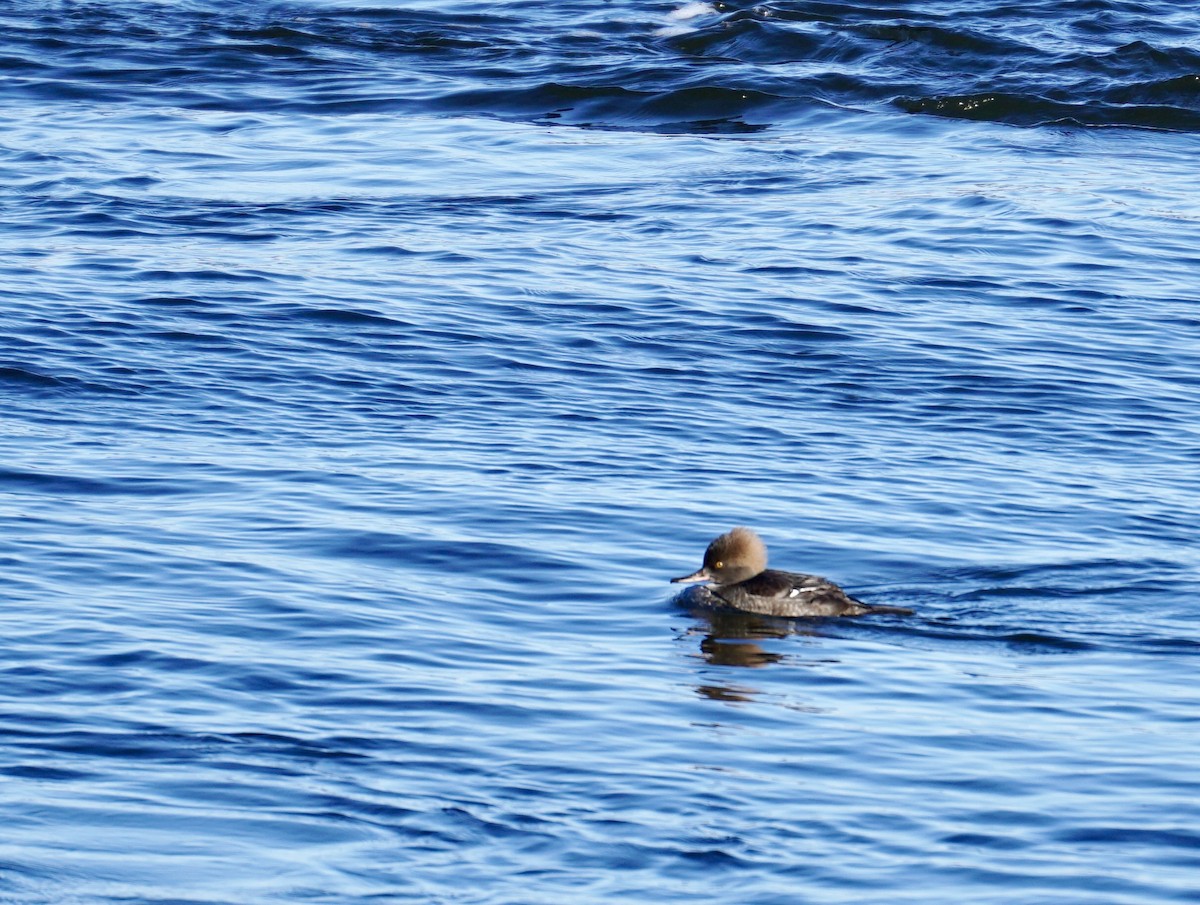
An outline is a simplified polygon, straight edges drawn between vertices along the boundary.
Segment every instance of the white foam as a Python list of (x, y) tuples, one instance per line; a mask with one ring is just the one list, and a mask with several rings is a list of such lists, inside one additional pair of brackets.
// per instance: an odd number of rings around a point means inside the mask
[(682, 21), (694, 18), (698, 16), (710, 14), (714, 14), (718, 11), (712, 4), (703, 2), (690, 2), (672, 11), (667, 17), (673, 20)]
[(687, 33), (696, 29), (690, 26), (681, 24), (687, 21), (705, 15), (716, 14), (717, 10), (712, 4), (703, 2), (689, 2), (669, 13), (667, 18), (676, 24), (667, 25), (657, 30), (655, 34), (660, 37), (671, 37)]

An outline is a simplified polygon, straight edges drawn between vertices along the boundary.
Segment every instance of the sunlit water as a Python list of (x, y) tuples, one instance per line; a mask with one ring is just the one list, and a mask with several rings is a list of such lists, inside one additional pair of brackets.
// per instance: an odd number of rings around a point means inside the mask
[[(1171, 4), (770, 4), (203, 3), (10, 4), (0, 16), (7, 122), (0, 143), (2, 639), (0, 902), (330, 902), (1152, 903), (1200, 901), (1200, 691), (1197, 686), (1200, 492), (1200, 101), (1200, 18)], [(777, 566), (829, 575), (866, 600), (914, 608), (916, 616), (792, 622), (692, 610), (666, 580), (696, 569), (708, 539), (740, 522), (761, 532)]]

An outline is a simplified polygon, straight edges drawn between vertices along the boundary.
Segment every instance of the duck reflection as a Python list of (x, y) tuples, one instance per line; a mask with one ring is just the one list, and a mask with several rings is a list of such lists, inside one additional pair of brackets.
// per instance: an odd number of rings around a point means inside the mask
[[(688, 631), (688, 635), (702, 635), (698, 651), (708, 665), (759, 669), (788, 660), (793, 660), (794, 656), (769, 650), (757, 642), (782, 639), (792, 636), (818, 634), (797, 621), (726, 608), (714, 608), (698, 603), (695, 597), (686, 592), (676, 599), (676, 603), (695, 620), (695, 625)], [(712, 683), (709, 675), (710, 683), (696, 686), (697, 693), (709, 699), (730, 702), (750, 702), (763, 693), (758, 689), (732, 683)]]
[(706, 685), (697, 685), (696, 692), (707, 699), (731, 703), (748, 703), (754, 701), (757, 695), (762, 694), (759, 690), (751, 688), (742, 688), (734, 686)]
[(708, 630), (700, 643), (700, 650), (706, 660), (714, 665), (760, 668), (783, 660), (783, 655), (765, 649), (755, 641), (762, 639), (781, 639), (789, 634), (788, 627), (775, 624), (779, 621), (746, 613), (728, 612), (698, 608), (691, 611), (691, 615), (700, 625), (700, 630)]

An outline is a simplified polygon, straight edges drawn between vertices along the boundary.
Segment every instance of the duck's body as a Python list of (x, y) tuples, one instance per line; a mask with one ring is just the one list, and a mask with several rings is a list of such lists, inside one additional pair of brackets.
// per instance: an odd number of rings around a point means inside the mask
[(708, 586), (698, 589), (702, 601), (714, 606), (727, 606), (740, 610), (785, 618), (855, 616), (875, 613), (912, 614), (910, 609), (869, 605), (852, 597), (834, 583), (818, 576), (768, 569), (765, 544), (748, 528), (736, 528), (714, 540), (706, 550), (703, 567), (694, 574), (671, 580), (677, 583), (710, 581)]
[(818, 576), (767, 569), (744, 581), (725, 585), (715, 584), (699, 589), (703, 599), (713, 605), (726, 605), (744, 611), (783, 617), (836, 616), (856, 616), (871, 612), (876, 609), (852, 597), (834, 583)]

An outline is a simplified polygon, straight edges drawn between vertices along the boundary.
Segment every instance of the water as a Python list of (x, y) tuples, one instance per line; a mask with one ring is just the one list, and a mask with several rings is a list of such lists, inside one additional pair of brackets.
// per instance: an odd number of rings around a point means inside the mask
[[(1151, 903), (1200, 901), (1196, 526), (1200, 521), (1200, 189), (1200, 17), (1158, 2), (649, 4), (424, 3), (21, 3), (0, 12), (7, 123), (0, 145), (2, 639), (0, 902), (356, 902)], [(741, 522), (765, 536), (775, 565), (827, 574), (869, 601), (915, 608), (913, 617), (791, 622), (692, 611), (666, 579), (695, 569), (708, 539)]]

